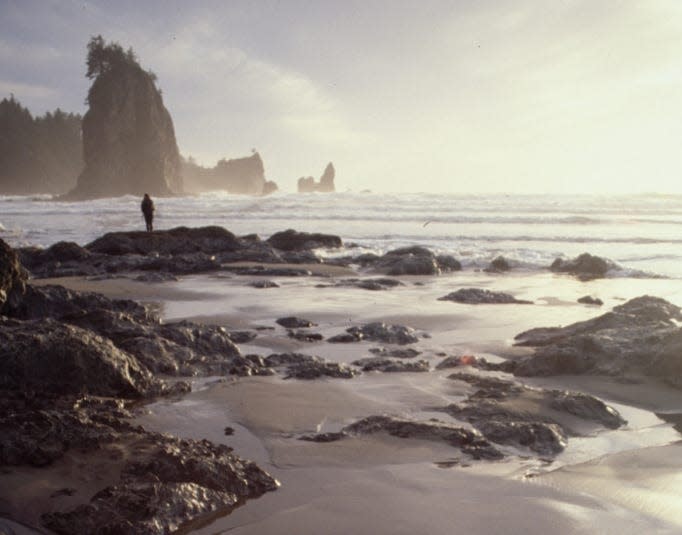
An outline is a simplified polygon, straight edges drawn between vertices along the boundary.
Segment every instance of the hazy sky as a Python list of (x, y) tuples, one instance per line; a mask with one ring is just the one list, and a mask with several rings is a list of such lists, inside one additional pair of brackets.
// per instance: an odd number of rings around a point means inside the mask
[(135, 49), (142, 65), (155, 71), (174, 122), (180, 151), (212, 166), (218, 158), (244, 156), (256, 147), (264, 158), (267, 178), (292, 191), (299, 175), (320, 175), (329, 160), (336, 164), (338, 190), (486, 192), (682, 192), (682, 0), (397, 1), (347, 0), (190, 2), (180, 1), (52, 1), (0, 0), (0, 98), (11, 92), (35, 114), (54, 108), (83, 112), (89, 81), (84, 77), (86, 42), (97, 33)]

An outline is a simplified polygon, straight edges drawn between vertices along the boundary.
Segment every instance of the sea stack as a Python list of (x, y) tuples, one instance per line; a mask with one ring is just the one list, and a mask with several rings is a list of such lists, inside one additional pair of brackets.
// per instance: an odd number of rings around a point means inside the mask
[(318, 183), (313, 177), (302, 177), (298, 179), (298, 193), (317, 192), (335, 192), (335, 186), (334, 182), (335, 176), (335, 169), (331, 161), (326, 167)]
[(180, 158), (171, 117), (164, 105), (161, 94), (155, 83), (156, 77), (152, 72), (143, 70), (131, 49), (126, 52), (116, 43), (106, 44), (100, 35), (88, 43), (87, 76), (94, 80), (88, 94), (89, 109), (83, 119), (82, 130), (85, 167), (78, 179), (76, 187), (64, 197), (73, 200), (148, 193), (154, 196), (170, 196), (183, 191)]
[(199, 165), (192, 159), (182, 160), (182, 173), (185, 180), (185, 190), (192, 192), (199, 192), (217, 190), (222, 190), (237, 194), (258, 195), (266, 195), (277, 191), (278, 187), (276, 183), (266, 180), (263, 161), (259, 153), (255, 149), (251, 156), (233, 159), (222, 159), (212, 168), (206, 168)]

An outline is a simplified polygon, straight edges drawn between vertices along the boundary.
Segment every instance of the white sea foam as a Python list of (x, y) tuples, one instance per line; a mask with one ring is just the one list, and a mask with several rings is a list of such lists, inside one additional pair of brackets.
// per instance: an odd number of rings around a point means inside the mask
[[(442, 254), (453, 254), (468, 268), (484, 268), (495, 256), (504, 255), (519, 269), (532, 270), (545, 268), (558, 256), (571, 257), (586, 252), (609, 258), (623, 267), (615, 276), (647, 276), (655, 274), (682, 278), (682, 196), (641, 195), (637, 196), (598, 196), (391, 194), (345, 192), (333, 194), (305, 194), (277, 193), (271, 196), (258, 198), (212, 192), (192, 197), (156, 199), (157, 214), (155, 227), (160, 229), (178, 226), (221, 225), (238, 234), (256, 233), (264, 237), (289, 227), (302, 231), (334, 233), (357, 246), (356, 251), (381, 253), (396, 247), (419, 244)], [(109, 231), (142, 229), (144, 225), (136, 196), (80, 202), (55, 202), (49, 195), (27, 197), (0, 195), (1, 237), (12, 244), (45, 246), (63, 240), (84, 244)]]

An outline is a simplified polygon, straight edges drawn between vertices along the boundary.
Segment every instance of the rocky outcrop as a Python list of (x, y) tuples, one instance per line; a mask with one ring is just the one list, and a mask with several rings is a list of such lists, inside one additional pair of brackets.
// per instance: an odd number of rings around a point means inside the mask
[(501, 292), (496, 292), (484, 289), (474, 288), (464, 288), (438, 298), (441, 301), (452, 301), (467, 304), (532, 304), (532, 301), (522, 300), (518, 300), (511, 295)]
[(335, 169), (332, 163), (330, 162), (325, 169), (318, 183), (313, 177), (302, 177), (298, 179), (297, 185), (299, 193), (320, 192), (335, 192), (335, 186), (334, 182), (335, 178)]
[(223, 190), (230, 193), (252, 195), (266, 195), (277, 191), (278, 187), (276, 183), (266, 180), (264, 164), (259, 153), (255, 151), (251, 156), (227, 160), (222, 158), (213, 168), (206, 168), (198, 165), (191, 159), (182, 161), (182, 170), (185, 187), (188, 192), (198, 192)]
[(12, 248), (0, 238), (0, 314), (4, 313), (7, 308), (18, 305), (25, 291), (25, 285), (28, 277), (20, 263), (17, 255)]
[(286, 367), (285, 379), (292, 378), (310, 380), (326, 377), (346, 379), (350, 379), (357, 375), (357, 371), (343, 364), (332, 362), (327, 362), (319, 357), (300, 353), (285, 353), (281, 354), (273, 354), (264, 359), (264, 365), (273, 368)]
[(510, 271), (512, 267), (510, 263), (507, 259), (502, 256), (498, 256), (490, 262), (490, 264), (484, 271), (492, 273), (502, 273)]
[(659, 378), (677, 387), (682, 387), (682, 329), (678, 326), (682, 318), (680, 308), (662, 299), (649, 296), (642, 296), (615, 307), (612, 311), (589, 320), (562, 327), (532, 329), (520, 334), (515, 339), (517, 344), (537, 348), (532, 356), (514, 362), (513, 369), (515, 374), (525, 376), (576, 374), (608, 375), (612, 376), (645, 375)]
[(591, 255), (588, 253), (584, 253), (573, 259), (567, 260), (558, 257), (551, 265), (549, 269), (555, 272), (564, 272), (575, 276), (581, 280), (590, 280), (598, 278), (603, 278), (609, 270), (618, 270), (619, 268), (614, 262), (600, 257)]
[(578, 303), (590, 305), (601, 306), (604, 304), (602, 300), (598, 298), (588, 295), (582, 297), (577, 300)]
[[(160, 90), (155, 86), (155, 77), (141, 68), (133, 57), (126, 57), (121, 49), (121, 59), (117, 56), (98, 71), (88, 95), (89, 108), (82, 121), (83, 152), (85, 167), (78, 178), (76, 187), (63, 197), (67, 200), (79, 200), (104, 197), (112, 197), (130, 194), (142, 196), (145, 192), (155, 196), (167, 196), (182, 193), (183, 189), (179, 156), (172, 119), (164, 105)], [(110, 45), (103, 50), (112, 50)]]

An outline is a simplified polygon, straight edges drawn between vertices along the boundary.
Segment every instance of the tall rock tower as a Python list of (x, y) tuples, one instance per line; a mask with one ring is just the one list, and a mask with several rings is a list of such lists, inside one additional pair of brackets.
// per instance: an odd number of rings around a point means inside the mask
[(91, 39), (88, 45), (87, 76), (94, 80), (88, 95), (89, 109), (83, 119), (82, 131), (85, 168), (78, 178), (77, 186), (64, 197), (72, 200), (148, 193), (154, 196), (168, 196), (182, 193), (181, 163), (172, 120), (155, 83), (156, 77), (153, 73), (143, 70), (131, 49), (126, 52), (116, 43), (108, 44), (99, 36)]

